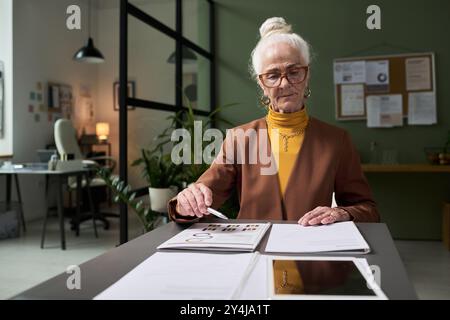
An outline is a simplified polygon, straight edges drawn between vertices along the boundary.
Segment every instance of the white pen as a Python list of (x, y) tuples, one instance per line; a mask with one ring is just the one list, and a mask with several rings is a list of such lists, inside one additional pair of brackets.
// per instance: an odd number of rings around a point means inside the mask
[(216, 210), (213, 209), (208, 207), (207, 210), (210, 213), (216, 216), (217, 217), (224, 219), (228, 219), (228, 217), (227, 217), (221, 213)]

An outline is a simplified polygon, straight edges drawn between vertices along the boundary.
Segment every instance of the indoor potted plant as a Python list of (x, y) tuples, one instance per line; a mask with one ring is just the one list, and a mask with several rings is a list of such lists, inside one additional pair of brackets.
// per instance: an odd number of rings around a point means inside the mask
[(152, 150), (141, 149), (141, 157), (136, 160), (132, 163), (132, 166), (142, 166), (142, 175), (149, 185), (149, 193), (151, 210), (157, 212), (167, 212), (167, 202), (177, 194), (182, 172), (182, 166), (174, 164), (171, 160), (170, 154), (163, 154), (162, 147), (157, 147), (156, 149)]
[[(196, 141), (196, 135), (195, 124), (196, 118), (191, 103), (186, 97), (185, 100), (186, 108), (179, 110), (173, 115), (166, 118), (171, 121), (169, 125), (161, 134), (156, 137), (157, 144), (154, 150), (170, 149), (174, 146), (171, 140), (171, 135), (173, 130), (180, 128), (187, 130), (191, 138), (191, 145), (189, 149), (190, 155), (190, 159), (194, 159), (194, 141)], [(203, 162), (199, 164), (193, 162), (189, 164), (182, 164), (177, 167), (181, 170), (176, 180), (181, 189), (194, 182), (209, 168), (209, 164)], [(220, 122), (230, 127), (234, 127), (234, 124), (219, 116), (218, 113), (227, 108), (237, 105), (237, 102), (214, 108), (216, 109), (207, 115), (207, 119), (202, 122), (202, 132), (209, 128), (214, 120), (218, 123)], [(239, 205), (236, 193), (233, 193), (231, 197), (225, 202), (221, 208), (221, 211), (225, 213), (230, 217), (235, 217), (237, 212), (239, 211)], [(203, 141), (203, 148), (210, 142)], [(224, 136), (225, 136), (225, 131), (221, 130)]]

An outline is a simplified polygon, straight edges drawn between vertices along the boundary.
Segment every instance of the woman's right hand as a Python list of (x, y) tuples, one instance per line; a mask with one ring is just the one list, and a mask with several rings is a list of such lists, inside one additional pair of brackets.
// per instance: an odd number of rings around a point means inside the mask
[(176, 210), (179, 215), (186, 216), (196, 216), (200, 218), (206, 215), (210, 215), (206, 208), (212, 205), (212, 192), (210, 188), (201, 183), (193, 183), (187, 188), (180, 192), (177, 196), (177, 203)]

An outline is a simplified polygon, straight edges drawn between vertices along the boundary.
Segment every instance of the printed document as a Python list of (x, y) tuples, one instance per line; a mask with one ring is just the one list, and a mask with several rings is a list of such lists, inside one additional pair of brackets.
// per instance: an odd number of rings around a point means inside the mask
[(326, 252), (363, 253), (370, 253), (370, 248), (354, 223), (350, 221), (346, 222), (341, 222), (328, 225), (312, 226), (302, 226), (298, 224), (273, 224), (265, 251), (272, 253), (303, 253)]

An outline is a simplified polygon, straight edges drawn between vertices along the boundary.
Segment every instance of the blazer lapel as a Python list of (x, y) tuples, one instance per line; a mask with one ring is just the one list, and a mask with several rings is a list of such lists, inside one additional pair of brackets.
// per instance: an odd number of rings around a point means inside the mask
[[(272, 205), (270, 207), (266, 206), (261, 208), (270, 219), (277, 219), (281, 220), (285, 218), (283, 211), (282, 204), (282, 199), (280, 193), (280, 186), (278, 176), (278, 169), (275, 174), (263, 175), (261, 169), (269, 167), (267, 165), (263, 165), (259, 160), (256, 166), (254, 166), (255, 170), (259, 170), (257, 174), (261, 175), (260, 178), (261, 183), (257, 190), (261, 190), (260, 199), (265, 199), (260, 203), (269, 203)], [(271, 159), (271, 164), (275, 164), (275, 166), (278, 166), (275, 161), (271, 146), (267, 125), (264, 117), (259, 123), (257, 131), (259, 132), (260, 128), (266, 130), (266, 138), (267, 146), (266, 144), (267, 155), (270, 155)], [(259, 140), (259, 134), (258, 137)]]

